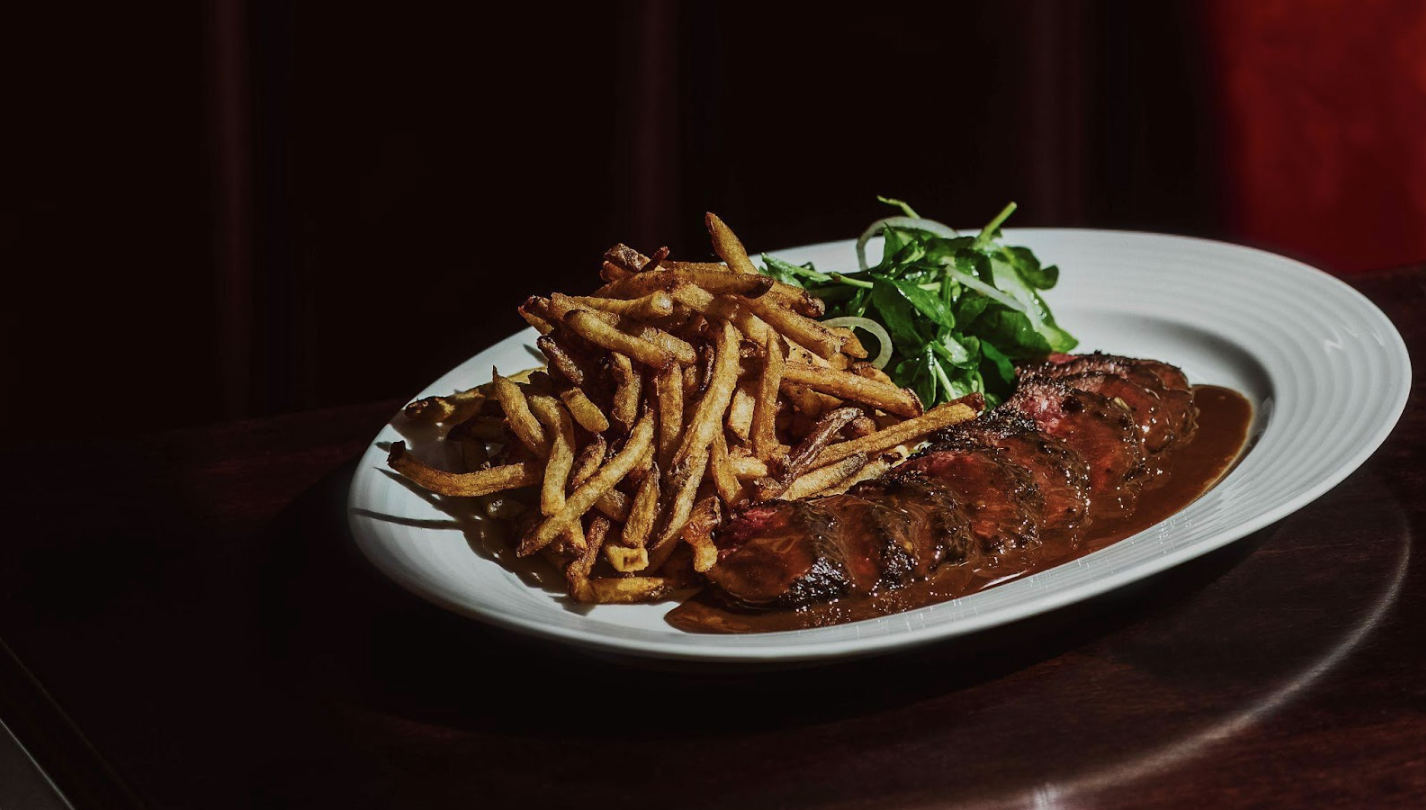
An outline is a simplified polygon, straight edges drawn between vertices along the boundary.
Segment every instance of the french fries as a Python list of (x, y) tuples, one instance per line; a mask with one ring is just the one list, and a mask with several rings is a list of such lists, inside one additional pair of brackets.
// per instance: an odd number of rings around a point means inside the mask
[(540, 556), (562, 569), (571, 599), (586, 603), (627, 603), (663, 600), (718, 564), (718, 530), (751, 500), (813, 498), (842, 492), (893, 467), (934, 430), (974, 417), (983, 403), (971, 398), (924, 411), (918, 398), (865, 361), (867, 353), (850, 330), (829, 328), (816, 321), (826, 309), (805, 290), (763, 276), (729, 226), (710, 213), (705, 221), (714, 250), (724, 263), (674, 261), (662, 247), (649, 256), (621, 244), (604, 253), (599, 273), (605, 283), (591, 296), (533, 296), (520, 305), (520, 314), (541, 333), (536, 343), (549, 369), (505, 376), (494, 370), (490, 383), (412, 402), (404, 411), (409, 420), (431, 424), (458, 445), (467, 472), (442, 471), (413, 457), (402, 442), (394, 443), (387, 463), (417, 485), (442, 496), (480, 498), (481, 515), (518, 522), (516, 554)]

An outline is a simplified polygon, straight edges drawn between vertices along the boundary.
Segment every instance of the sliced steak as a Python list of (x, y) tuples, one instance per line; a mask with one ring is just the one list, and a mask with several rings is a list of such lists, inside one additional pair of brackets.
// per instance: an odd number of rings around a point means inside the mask
[(1041, 532), (1044, 536), (1053, 533), (1073, 534), (1090, 523), (1089, 506), (1090, 486), (1088, 465), (1080, 454), (1063, 442), (1038, 430), (1034, 422), (1018, 411), (996, 410), (981, 417), (941, 431), (933, 439), (933, 446), (953, 446), (958, 443), (977, 443), (1001, 448), (1009, 460), (1023, 467), (1031, 474), (1043, 497)]
[(832, 536), (833, 517), (812, 502), (792, 502), (774, 501), (755, 505), (742, 511), (716, 533), (714, 539), (720, 550), (718, 562), (706, 573), (709, 580), (733, 601), (751, 607), (793, 607), (834, 598), (846, 592), (850, 584), (842, 549)]
[[(1117, 395), (1133, 411), (1144, 435), (1146, 450), (1151, 453), (1159, 452), (1176, 442), (1188, 441), (1196, 427), (1197, 410), (1193, 403), (1192, 389), (1185, 374), (1177, 367), (1155, 360), (1131, 358), (1095, 352), (1084, 355), (1052, 355), (1045, 364), (1021, 370), (1023, 380), (1037, 377), (1063, 379), (1073, 387), (1100, 393), (1112, 399)], [(1151, 402), (1137, 397), (1134, 391), (1099, 377), (1086, 375), (1110, 375), (1121, 378), (1153, 394)]]
[(1037, 548), (1040, 544), (1039, 529), (1043, 512), (1043, 496), (1029, 471), (1009, 459), (1006, 451), (997, 447), (968, 442), (956, 445), (946, 444), (922, 452), (903, 463), (890, 477), (894, 479), (909, 475), (918, 475), (934, 481), (950, 490), (970, 522), (971, 532), (986, 555), (999, 555), (1012, 550)]
[(973, 541), (969, 521), (952, 492), (939, 483), (917, 475), (900, 475), (881, 478), (858, 485), (851, 494), (885, 505), (889, 510), (884, 527), (900, 548), (906, 552), (913, 579), (923, 579), (943, 564), (957, 564), (976, 559), (979, 549)]
[(1145, 453), (1138, 429), (1128, 409), (1094, 393), (1076, 390), (1059, 381), (1040, 378), (1023, 380), (1016, 392), (1002, 405), (1002, 409), (1016, 411), (1031, 419), (1041, 431), (1062, 441), (1081, 456), (1089, 466), (1090, 508), (1095, 519), (1112, 518), (1133, 510), (1146, 470)]

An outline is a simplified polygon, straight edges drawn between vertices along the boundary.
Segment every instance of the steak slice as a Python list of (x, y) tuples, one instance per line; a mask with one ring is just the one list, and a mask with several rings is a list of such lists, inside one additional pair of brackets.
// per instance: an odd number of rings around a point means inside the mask
[(1091, 522), (1089, 513), (1090, 493), (1089, 466), (1079, 453), (1063, 442), (1038, 430), (1034, 422), (1019, 412), (1010, 410), (996, 410), (970, 421), (939, 431), (933, 439), (933, 447), (970, 443), (977, 443), (1000, 448), (1009, 460), (1027, 469), (1043, 496), (1041, 534), (1058, 533), (1071, 536)]
[(1059, 381), (1033, 377), (1022, 382), (1016, 392), (1000, 408), (1019, 412), (1032, 420), (1041, 431), (1062, 441), (1081, 456), (1089, 466), (1090, 509), (1095, 520), (1115, 517), (1133, 511), (1146, 472), (1145, 453), (1138, 429), (1128, 409), (1092, 392), (1076, 390)]
[(718, 561), (706, 574), (707, 578), (734, 602), (751, 607), (792, 607), (835, 598), (848, 591), (850, 582), (841, 546), (833, 539), (834, 518), (811, 502), (772, 501), (754, 505), (742, 511), (715, 534), (714, 540), (719, 549)]
[[(1120, 397), (1133, 412), (1144, 434), (1146, 451), (1156, 454), (1175, 442), (1187, 442), (1196, 428), (1197, 410), (1193, 403), (1192, 389), (1185, 374), (1175, 366), (1155, 360), (1131, 358), (1095, 352), (1084, 355), (1052, 355), (1049, 361), (1039, 366), (1023, 370), (1023, 377), (1063, 379), (1073, 387), (1096, 392), (1109, 398)], [(1098, 377), (1085, 375), (1110, 375), (1121, 378), (1151, 393), (1153, 397), (1152, 415), (1147, 404), (1131, 390)]]
[(959, 564), (978, 557), (978, 548), (973, 541), (969, 521), (952, 492), (937, 482), (918, 475), (910, 474), (881, 478), (858, 485), (850, 494), (885, 505), (888, 511), (877, 515), (887, 521), (882, 525), (894, 541), (906, 554), (905, 560), (910, 563), (910, 579), (923, 579), (943, 564)]
[(1037, 548), (1040, 544), (1039, 529), (1043, 512), (1043, 495), (1028, 470), (1008, 459), (1008, 453), (1001, 448), (968, 442), (961, 444), (933, 447), (905, 461), (889, 478), (896, 479), (909, 475), (919, 475), (932, 480), (950, 490), (970, 522), (971, 533), (985, 554), (997, 556), (1013, 550)]

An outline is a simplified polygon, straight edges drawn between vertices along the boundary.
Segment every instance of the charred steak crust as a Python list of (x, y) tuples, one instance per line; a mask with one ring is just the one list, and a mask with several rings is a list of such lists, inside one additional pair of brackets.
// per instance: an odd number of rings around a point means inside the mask
[(889, 473), (840, 495), (801, 502), (772, 501), (745, 506), (713, 536), (720, 554), (707, 579), (730, 603), (756, 609), (794, 608), (851, 595), (871, 595), (925, 579), (941, 566), (980, 561), (992, 566), (1003, 556), (1034, 557), (1046, 536), (1073, 536), (1095, 520), (1113, 519), (1132, 511), (1149, 471), (1148, 456), (1188, 440), (1197, 420), (1190, 387), (1180, 369), (1162, 363), (1095, 353), (1090, 355), (1055, 355), (1042, 365), (1024, 370), (1018, 390), (998, 408), (972, 421), (936, 433), (928, 447)]

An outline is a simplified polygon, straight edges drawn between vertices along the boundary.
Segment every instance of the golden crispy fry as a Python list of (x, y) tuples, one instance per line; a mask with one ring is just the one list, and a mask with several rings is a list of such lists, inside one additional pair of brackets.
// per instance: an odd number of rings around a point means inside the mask
[(652, 444), (653, 434), (653, 416), (646, 412), (638, 421), (621, 450), (568, 497), (564, 508), (556, 515), (546, 517), (523, 538), (517, 551), (518, 556), (527, 556), (548, 544), (569, 525), (578, 520), (607, 492), (611, 491), (633, 468)]
[(584, 545), (579, 558), (572, 564), (566, 573), (567, 579), (587, 579), (594, 565), (612, 527), (612, 522), (606, 517), (602, 515), (596, 515), (590, 521), (588, 529), (584, 534)]
[(834, 463), (858, 453), (875, 454), (926, 435), (933, 431), (976, 418), (977, 410), (966, 404), (967, 397), (956, 401), (940, 405), (919, 416), (896, 424), (864, 437), (828, 446), (819, 453), (813, 467), (819, 467)]
[(821, 451), (836, 438), (844, 427), (862, 414), (859, 408), (848, 406), (830, 411), (820, 418), (810, 433), (789, 454), (784, 465), (783, 482), (788, 484), (809, 469)]
[(543, 476), (543, 463), (530, 461), (504, 465), (468, 473), (452, 473), (432, 468), (406, 453), (404, 441), (393, 442), (388, 458), (389, 466), (425, 489), (442, 495), (464, 497), (476, 497), (519, 487), (530, 486), (540, 482)]
[(554, 399), (540, 395), (529, 397), (529, 404), (535, 415), (546, 429), (551, 439), (549, 455), (546, 462), (541, 491), (541, 511), (545, 516), (558, 514), (565, 504), (565, 491), (575, 459), (575, 438), (573, 422), (568, 412)]
[(770, 472), (767, 463), (758, 458), (750, 456), (735, 456), (730, 456), (729, 464), (734, 476), (741, 481), (749, 481), (769, 476)]
[(686, 430), (683, 442), (674, 457), (669, 474), (673, 501), (666, 513), (665, 524), (654, 547), (664, 548), (679, 535), (688, 519), (698, 487), (704, 475), (714, 433), (722, 428), (723, 418), (731, 399), (739, 371), (739, 334), (733, 326), (725, 322), (720, 326), (711, 381)]
[(755, 455), (765, 461), (771, 458), (779, 443), (775, 433), (775, 425), (778, 397), (784, 365), (784, 357), (781, 338), (771, 334), (764, 344), (764, 366), (758, 379), (757, 398), (751, 430), (751, 438)]
[(637, 577), (600, 578), (582, 579), (577, 586), (572, 587), (571, 596), (578, 601), (586, 603), (611, 604), (623, 604), (653, 601), (663, 598), (672, 592), (674, 588), (672, 581), (662, 577)]
[(606, 544), (602, 550), (606, 559), (615, 570), (621, 573), (633, 573), (644, 570), (648, 567), (649, 559), (647, 549), (642, 547), (632, 548), (620, 545)]
[(671, 366), (659, 372), (655, 379), (655, 393), (659, 425), (658, 430), (658, 446), (657, 457), (659, 464), (666, 468), (670, 465), (682, 434), (684, 405), (683, 375), (676, 366)]
[(870, 354), (857, 337), (852, 329), (844, 327), (832, 327), (831, 331), (843, 339), (842, 353), (857, 360), (864, 360)]
[(725, 436), (721, 430), (715, 433), (709, 455), (709, 473), (719, 497), (729, 507), (735, 506), (743, 500), (742, 489), (733, 471)]
[(575, 333), (591, 343), (624, 355), (640, 363), (659, 369), (673, 362), (673, 358), (670, 353), (657, 345), (641, 338), (623, 333), (616, 328), (594, 314), (594, 310), (574, 309), (566, 315), (563, 322)]
[(691, 344), (665, 331), (652, 326), (644, 326), (637, 329), (637, 336), (657, 346), (672, 355), (677, 362), (685, 365), (696, 362), (698, 357), (697, 352)]
[(829, 358), (840, 352), (843, 344), (843, 338), (814, 320), (798, 314), (777, 304), (763, 299), (749, 299), (742, 305), (749, 311), (757, 316), (774, 329), (823, 358)]
[(725, 270), (709, 270), (661, 269), (639, 274), (608, 283), (595, 292), (597, 297), (630, 298), (642, 297), (658, 290), (668, 290), (680, 281), (693, 284), (715, 294), (733, 294), (754, 298), (764, 295), (773, 287), (773, 279), (767, 276), (730, 273)]
[(742, 242), (724, 222), (713, 213), (709, 212), (705, 216), (705, 225), (710, 235), (715, 252), (727, 263), (729, 269), (735, 272), (756, 275), (759, 271), (750, 259)]
[(782, 492), (780, 497), (785, 500), (796, 500), (822, 494), (858, 472), (867, 462), (866, 453), (855, 453), (837, 462), (819, 468), (796, 479)]
[(645, 546), (658, 517), (661, 483), (659, 466), (654, 464), (641, 482), (634, 498), (624, 525), (622, 543), (627, 547), (641, 548)]
[(623, 318), (629, 318), (637, 320), (651, 320), (668, 317), (674, 313), (674, 300), (666, 291), (658, 290), (645, 296), (631, 300), (599, 297), (572, 297), (572, 301), (578, 306), (591, 309), (596, 309), (615, 314)]
[(622, 522), (626, 520), (629, 514), (630, 506), (630, 497), (620, 491), (613, 488), (601, 495), (595, 504), (595, 508), (616, 522)]
[(757, 400), (756, 393), (757, 380), (744, 380), (737, 385), (727, 417), (727, 427), (740, 441), (745, 443), (749, 441)]
[(649, 257), (645, 256), (637, 250), (622, 243), (618, 243), (606, 251), (603, 257), (605, 261), (613, 263), (627, 270), (636, 272), (642, 269), (650, 261)]
[[(829, 405), (823, 398), (810, 388), (805, 385), (792, 382), (783, 377), (780, 384), (779, 390), (788, 400), (796, 411), (797, 415), (809, 419), (815, 419), (828, 409)], [(835, 407), (835, 403), (830, 406)]]
[(447, 422), (452, 423), (462, 422), (480, 412), (486, 401), (486, 395), (480, 386), (445, 396), (427, 397), (408, 404), (404, 410), (404, 416), (415, 421), (431, 423)]
[(785, 382), (804, 385), (816, 391), (867, 404), (893, 414), (912, 418), (922, 412), (921, 403), (913, 392), (863, 377), (854, 373), (789, 361), (784, 365), (783, 378)]
[(549, 439), (543, 428), (533, 415), (530, 409), (524, 392), (514, 381), (499, 374), (498, 370), (492, 370), (493, 393), (502, 406), (511, 430), (520, 441), (537, 456), (544, 457), (549, 454)]
[(609, 429), (609, 420), (593, 401), (579, 388), (572, 388), (567, 390), (560, 395), (561, 400), (582, 428), (591, 433), (597, 434)]
[(552, 336), (548, 335), (543, 335), (536, 340), (536, 345), (547, 358), (549, 367), (556, 371), (573, 385), (580, 387), (585, 386), (588, 375), (581, 362)]
[(704, 572), (710, 569), (717, 561), (718, 551), (712, 540), (713, 530), (722, 522), (722, 510), (717, 496), (709, 495), (697, 502), (682, 532), (682, 538), (693, 550), (693, 567), (695, 571)]
[(581, 484), (597, 471), (599, 467), (603, 462), (607, 451), (607, 443), (603, 436), (595, 435), (579, 452), (576, 457), (569, 481), (569, 488), (573, 489)]
[(874, 380), (889, 384), (893, 384), (892, 379), (882, 370), (877, 368), (869, 362), (858, 362), (851, 365), (849, 370), (861, 376)]
[(637, 416), (642, 390), (642, 378), (633, 367), (631, 359), (627, 356), (619, 353), (613, 353), (610, 358), (610, 370), (616, 384), (611, 411), (612, 420), (626, 432), (631, 429)]

